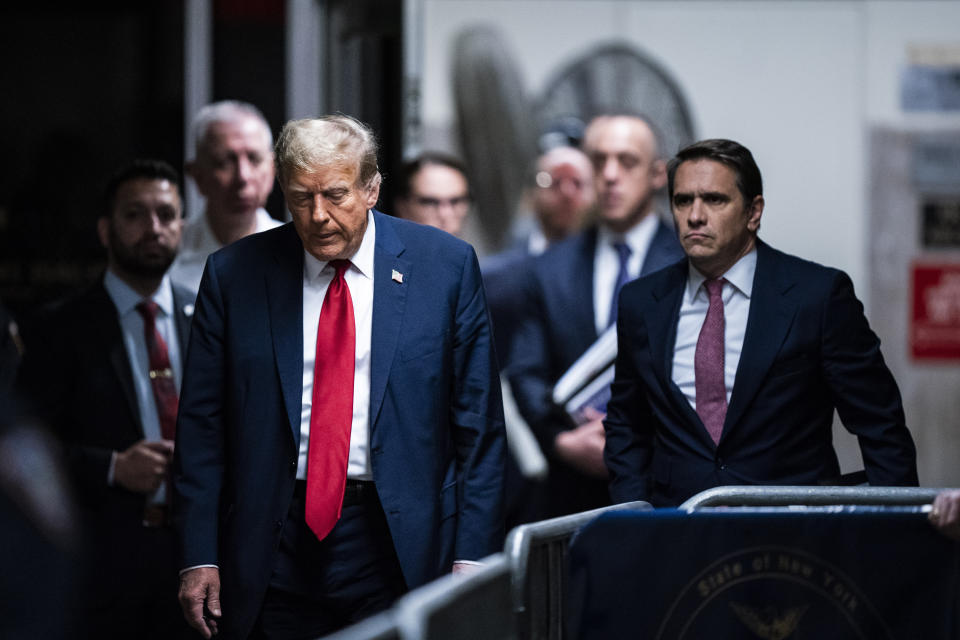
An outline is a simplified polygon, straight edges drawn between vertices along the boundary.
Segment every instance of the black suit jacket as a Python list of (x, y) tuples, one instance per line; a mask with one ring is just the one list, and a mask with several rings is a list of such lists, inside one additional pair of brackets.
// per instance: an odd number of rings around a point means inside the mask
[[(116, 309), (101, 280), (78, 296), (65, 302), (43, 315), (28, 336), (27, 351), (22, 367), (21, 383), (34, 405), (36, 414), (65, 441), (68, 459), (77, 479), (77, 497), (100, 531), (141, 527), (145, 495), (106, 485), (111, 452), (123, 450), (144, 437), (131, 370)], [(193, 294), (175, 285), (173, 291), (178, 339), (181, 350), (185, 349), (189, 336)], [(118, 535), (117, 544), (129, 544), (126, 537)]]
[[(551, 400), (552, 388), (569, 366), (592, 345), (598, 336), (595, 326), (593, 296), (594, 256), (598, 230), (591, 228), (549, 249), (531, 262), (530, 268), (524, 271), (526, 308), (512, 341), (509, 378), (518, 407), (547, 455), (552, 456), (554, 439), (562, 431), (572, 427), (561, 409), (556, 408)], [(548, 507), (547, 516), (599, 506), (607, 502), (607, 490), (604, 481), (587, 478), (565, 466), (563, 462), (553, 457), (550, 474), (551, 492), (558, 500), (556, 507)], [(683, 255), (674, 231), (661, 222), (654, 236), (641, 269), (641, 276), (667, 266)]]
[(835, 408), (847, 429), (858, 436), (868, 479), (872, 485), (917, 485), (914, 443), (906, 427), (899, 390), (881, 355), (878, 339), (870, 328), (847, 274), (782, 253), (758, 241), (756, 271), (743, 347), (721, 439), (716, 446), (697, 415), (671, 377), (677, 321), (687, 277), (687, 260), (625, 286), (620, 301), (616, 374), (605, 424), (607, 435), (605, 457), (611, 476), (611, 494), (615, 501), (648, 500), (657, 505), (675, 505), (705, 488), (729, 484), (812, 484), (838, 477), (839, 468), (832, 442), (832, 419)]

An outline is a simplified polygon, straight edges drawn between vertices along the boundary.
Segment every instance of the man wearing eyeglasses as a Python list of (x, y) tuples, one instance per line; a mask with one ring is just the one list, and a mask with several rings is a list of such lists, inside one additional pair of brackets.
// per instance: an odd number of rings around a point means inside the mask
[(398, 183), (399, 192), (395, 204), (395, 211), (399, 217), (423, 224), (439, 228), (459, 238), (470, 207), (470, 194), (465, 168), (461, 162), (452, 156), (436, 152), (426, 152), (403, 164)]

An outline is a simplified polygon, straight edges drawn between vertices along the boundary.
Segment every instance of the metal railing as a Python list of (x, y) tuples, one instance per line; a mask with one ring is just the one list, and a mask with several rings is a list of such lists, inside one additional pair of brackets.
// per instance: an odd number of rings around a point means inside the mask
[(930, 504), (938, 493), (944, 489), (937, 488), (857, 486), (853, 487), (839, 486), (722, 486), (706, 490), (688, 499), (678, 508), (688, 512), (707, 507), (762, 507), (855, 505), (860, 506), (918, 506)]
[(519, 640), (558, 640), (563, 637), (563, 604), (566, 593), (567, 571), (567, 553), (570, 541), (576, 531), (603, 513), (624, 510), (647, 510), (652, 508), (648, 503), (639, 501), (626, 503), (519, 526), (512, 530), (507, 538), (505, 548), (512, 574), (513, 609), (516, 615)]
[(504, 554), (500, 553), (484, 559), (481, 566), (467, 576), (447, 575), (416, 589), (401, 597), (391, 609), (334, 634), (327, 636), (323, 640), (513, 640), (517, 639), (516, 620), (512, 612), (510, 566)]
[(404, 640), (399, 627), (395, 618), (395, 611), (391, 609), (373, 616), (333, 634), (324, 636), (322, 640)]

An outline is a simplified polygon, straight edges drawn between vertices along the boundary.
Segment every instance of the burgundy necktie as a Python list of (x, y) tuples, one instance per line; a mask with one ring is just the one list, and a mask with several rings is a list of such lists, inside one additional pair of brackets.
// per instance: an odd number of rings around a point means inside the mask
[(155, 399), (162, 438), (170, 440), (174, 440), (178, 403), (178, 395), (174, 381), (167, 345), (156, 328), (156, 317), (159, 307), (153, 300), (144, 300), (135, 307), (143, 318), (145, 339), (149, 360), (149, 375)]
[(347, 260), (335, 260), (328, 263), (336, 269), (336, 273), (326, 292), (320, 313), (317, 336), (308, 450), (305, 515), (306, 522), (318, 539), (323, 539), (332, 529), (340, 517), (345, 489), (353, 410), (353, 398), (355, 363), (355, 326), (353, 304), (344, 274), (351, 263)]
[(695, 377), (696, 411), (715, 443), (719, 443), (727, 410), (724, 364), (724, 351), (725, 347), (724, 334), (724, 309), (721, 295), (724, 279), (710, 279), (703, 284), (709, 294), (709, 307), (698, 338), (695, 355)]

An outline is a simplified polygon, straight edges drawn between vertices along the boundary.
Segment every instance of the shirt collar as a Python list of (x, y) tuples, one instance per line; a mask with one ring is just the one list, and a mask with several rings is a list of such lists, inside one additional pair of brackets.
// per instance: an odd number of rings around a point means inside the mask
[[(371, 210), (367, 211), (367, 224), (361, 244), (353, 256), (349, 258), (354, 268), (369, 279), (373, 279), (375, 237), (376, 233), (374, 217)], [(328, 263), (327, 261), (320, 261), (304, 248), (304, 266), (307, 282), (311, 282), (321, 273)]]
[[(738, 290), (747, 298), (751, 297), (757, 258), (756, 245), (748, 253), (743, 256), (729, 269), (721, 276)], [(706, 277), (691, 264), (689, 266), (686, 292), (687, 300), (692, 301), (700, 290)]]
[(623, 234), (615, 233), (602, 224), (599, 228), (598, 239), (601, 243), (612, 247), (615, 243), (624, 242), (630, 247), (632, 255), (638, 255), (645, 252), (650, 243), (652, 237), (656, 231), (659, 221), (658, 214), (654, 211), (646, 215), (636, 224)]
[[(104, 276), (104, 286), (117, 309), (118, 314), (122, 317), (134, 310), (139, 303), (145, 299), (125, 282), (108, 268)], [(149, 298), (153, 300), (168, 318), (173, 315), (173, 299), (169, 276), (165, 274), (158, 288)]]
[(540, 228), (538, 227), (531, 231), (527, 241), (527, 252), (531, 255), (538, 255), (544, 252), (548, 248), (549, 243), (546, 237)]

